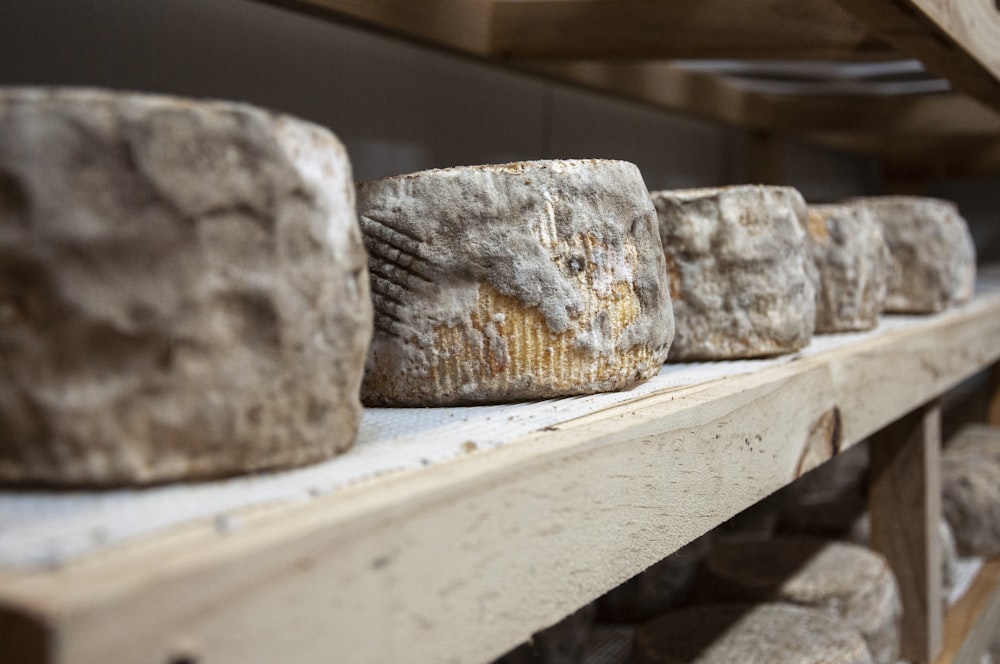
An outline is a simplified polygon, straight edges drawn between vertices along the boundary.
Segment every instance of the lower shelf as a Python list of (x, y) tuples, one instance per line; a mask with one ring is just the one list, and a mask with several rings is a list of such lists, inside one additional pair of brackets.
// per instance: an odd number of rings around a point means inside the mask
[[(890, 317), (879, 330), (833, 345), (823, 337), (797, 357), (757, 365), (753, 371), (685, 385), (667, 385), (579, 413), (574, 399), (546, 402), (544, 407), (568, 413), (561, 421), (523, 432), (496, 447), (472, 446), (459, 456), (350, 483), (333, 492), (226, 512), (226, 520), (205, 516), (66, 560), (54, 567), (0, 567), (0, 643), (21, 645), (16, 662), (75, 664), (282, 661), (485, 663), (831, 457), (918, 407), (1000, 358), (1000, 289), (982, 289), (972, 302), (940, 315), (923, 318)], [(197, 500), (194, 488), (176, 487), (171, 495), (177, 500)], [(33, 498), (15, 493), (1, 498), (16, 503)]]
[(950, 608), (945, 617), (943, 650), (934, 664), (980, 664), (982, 654), (989, 646), (992, 640), (1000, 637), (1000, 559), (995, 559), (986, 562), (964, 596)]

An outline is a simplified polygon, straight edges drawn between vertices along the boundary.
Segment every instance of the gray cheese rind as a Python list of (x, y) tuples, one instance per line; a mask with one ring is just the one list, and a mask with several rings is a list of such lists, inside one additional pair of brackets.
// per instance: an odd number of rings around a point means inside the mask
[(361, 417), (359, 387), (372, 324), (365, 255), (354, 209), (353, 181), (344, 148), (330, 132), (316, 126), (242, 105), (90, 90), (12, 89), (0, 94), (0, 366), (0, 481), (69, 485), (136, 484), (211, 477), (294, 466), (326, 458), (351, 446)]
[(898, 658), (900, 643), (899, 627), (902, 609), (897, 583), (891, 569), (882, 557), (866, 548), (853, 544), (801, 537), (783, 537), (770, 540), (730, 543), (714, 548), (705, 562), (706, 593), (718, 600), (735, 601), (755, 601), (778, 600), (815, 608), (842, 619), (861, 633), (876, 664), (895, 664)]
[(744, 185), (734, 187), (651, 192), (659, 218), (660, 234), (666, 259), (677, 329), (670, 353), (670, 360), (728, 359), (774, 355), (799, 350), (810, 343), (815, 325), (815, 268), (808, 253), (805, 226), (806, 204), (797, 190), (787, 187)]
[(698, 606), (667, 613), (642, 625), (637, 631), (632, 662), (636, 664), (872, 664), (872, 659), (861, 636), (843, 621), (817, 610), (788, 604), (774, 602), (754, 605), (747, 604), (711, 605)]
[(942, 487), (942, 511), (952, 530), (959, 554), (967, 556), (1000, 556), (1000, 430), (985, 424), (971, 424), (962, 429), (946, 446), (941, 455)]
[(884, 196), (853, 199), (850, 204), (868, 208), (878, 222), (890, 252), (891, 260), (886, 311), (901, 313), (935, 313), (972, 298), (975, 281), (975, 248), (967, 223), (952, 202), (932, 198), (901, 196)]
[[(358, 184), (359, 213), (369, 252), (376, 312), (376, 327), (364, 390), (366, 402), (383, 405), (432, 405), (493, 402), (620, 389), (657, 373), (673, 337), (673, 317), (653, 210), (637, 167), (627, 162), (596, 160), (558, 160), (439, 169)], [(518, 345), (532, 342), (501, 333), (512, 310), (481, 312), (483, 287), (510, 300), (512, 308), (536, 313), (540, 323), (524, 333), (542, 339), (555, 335), (569, 339), (574, 358), (619, 365), (611, 378), (584, 367), (565, 380), (548, 374), (547, 367), (526, 362), (520, 374), (509, 370)], [(599, 303), (615, 301), (623, 286), (638, 299), (639, 314), (617, 334)], [(618, 357), (640, 347), (649, 348), (648, 357), (633, 367)], [(459, 348), (443, 348), (442, 330), (454, 330)], [(480, 314), (493, 317), (485, 322), (472, 319)]]
[(829, 333), (866, 330), (876, 327), (887, 298), (888, 280), (891, 266), (889, 251), (879, 226), (869, 209), (861, 206), (839, 205), (809, 206), (807, 227), (811, 253), (818, 270), (816, 333)]

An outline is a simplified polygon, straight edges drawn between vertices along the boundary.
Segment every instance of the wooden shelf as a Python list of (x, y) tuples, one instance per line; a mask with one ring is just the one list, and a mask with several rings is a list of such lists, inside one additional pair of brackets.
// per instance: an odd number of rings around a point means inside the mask
[[(806, 0), (790, 3), (779, 0), (687, 0), (680, 2), (645, 0), (449, 0), (431, 3), (410, 3), (397, 0), (273, 0), (279, 4), (384, 31), (413, 40), (649, 104), (754, 129), (783, 132), (833, 147), (885, 156), (891, 170), (943, 174), (1000, 173), (1000, 50), (1000, 11), (992, 0), (971, 0), (959, 3), (940, 0)], [(925, 74), (858, 76), (857, 61), (899, 61), (922, 61)], [(684, 64), (691, 58), (737, 60), (743, 68), (691, 69)], [(785, 71), (751, 66), (761, 60), (784, 62)], [(801, 61), (819, 59), (827, 64), (824, 74)], [(850, 85), (844, 85), (844, 71), (853, 72)], [(946, 92), (949, 83), (958, 92)]]
[(17, 646), (17, 662), (159, 662), (314, 661), (334, 656), (338, 662), (485, 662), (791, 481), (818, 462), (872, 434), (1000, 357), (1000, 291), (994, 290), (947, 314), (888, 326), (833, 350), (811, 353), (749, 373), (656, 392), (530, 433), (503, 447), (478, 451), (418, 470), (390, 474), (304, 503), (252, 510), (238, 516), (239, 527), (222, 529), (202, 521), (49, 570), (0, 572), (0, 641)]
[(943, 650), (935, 661), (936, 664), (981, 664), (981, 655), (1000, 634), (1000, 560), (991, 560), (986, 562), (968, 591), (949, 611), (945, 620)]

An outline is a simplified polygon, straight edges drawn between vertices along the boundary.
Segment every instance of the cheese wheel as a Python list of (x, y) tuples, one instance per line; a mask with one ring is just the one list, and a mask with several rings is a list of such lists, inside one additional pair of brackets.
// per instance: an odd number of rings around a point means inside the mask
[(329, 457), (351, 446), (361, 417), (359, 388), (372, 322), (364, 252), (355, 212), (349, 162), (339, 140), (321, 127), (242, 105), (80, 89), (10, 89), (0, 93), (0, 437), (0, 482), (64, 485), (120, 485), (204, 478), (295, 466)]
[(1000, 429), (983, 424), (974, 424), (965, 427), (949, 441), (941, 454), (942, 510), (953, 532), (959, 554), (969, 556), (1000, 556)]
[(876, 664), (895, 664), (899, 653), (899, 626), (901, 607), (898, 588), (891, 570), (881, 556), (863, 547), (851, 544), (801, 537), (780, 537), (772, 540), (729, 543), (714, 548), (705, 560), (705, 586), (703, 594), (717, 601), (784, 601), (825, 611), (829, 615), (839, 617), (862, 634)]
[(359, 213), (370, 263), (376, 328), (363, 386), (363, 400), (371, 405), (406, 406), (475, 404), (619, 390), (658, 373), (673, 335), (673, 320), (654, 213), (637, 166), (622, 161), (570, 160), (448, 168), (366, 182), (358, 186)]
[(975, 278), (975, 249), (969, 229), (954, 203), (932, 198), (901, 196), (886, 196), (855, 199), (850, 204), (870, 209), (879, 225), (892, 257), (885, 311), (902, 313), (933, 313), (970, 299), (973, 293)]
[(842, 620), (818, 610), (780, 603), (767, 603), (755, 605), (726, 604), (698, 606), (668, 613), (643, 625), (637, 630), (632, 661), (636, 664), (872, 664), (872, 659), (860, 634)]
[(669, 356), (671, 360), (729, 359), (775, 355), (801, 349), (810, 342), (815, 324), (815, 267), (807, 252), (805, 225), (806, 203), (794, 188), (744, 185), (732, 187), (651, 192), (657, 212), (677, 328)]
[(816, 318), (816, 333), (830, 333), (873, 329), (877, 325), (879, 317), (885, 305), (890, 264), (889, 252), (878, 225), (869, 209), (861, 206), (835, 205), (809, 206), (807, 227), (811, 254), (818, 271)]

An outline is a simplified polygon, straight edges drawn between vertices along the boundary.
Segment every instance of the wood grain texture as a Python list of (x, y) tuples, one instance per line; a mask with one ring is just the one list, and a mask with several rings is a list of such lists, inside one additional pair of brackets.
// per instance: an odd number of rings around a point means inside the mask
[(869, 448), (871, 457), (869, 498), (871, 515), (872, 547), (886, 557), (896, 576), (903, 605), (901, 629), (901, 658), (916, 663), (932, 662), (940, 650), (942, 637), (942, 606), (941, 549), (938, 527), (941, 516), (940, 442), (940, 410), (936, 402), (917, 409), (881, 431), (870, 440)]
[[(1000, 15), (987, 0), (960, 2), (949, 0), (808, 0), (800, 3), (793, 0), (687, 0), (678, 3), (641, 0), (441, 0), (428, 2), (337, 0), (259, 0), (383, 32), (659, 107), (750, 128), (774, 130), (833, 146), (826, 133), (842, 132), (836, 143), (841, 149), (886, 155), (918, 168), (936, 158), (936, 151), (909, 149), (913, 137), (933, 136), (942, 150), (947, 150), (947, 172), (995, 173), (997, 154), (976, 137), (991, 136), (993, 146), (1000, 138), (1000, 115), (988, 109), (1000, 109), (1000, 85), (996, 78), (998, 51), (988, 47), (999, 41)], [(887, 42), (900, 53), (921, 59), (934, 73), (950, 79), (958, 89), (983, 103), (955, 94), (894, 95), (807, 93), (818, 86), (808, 80), (774, 91), (741, 86), (726, 76), (681, 70), (667, 61), (641, 58), (688, 57), (789, 57), (890, 58)]]
[(834, 149), (881, 156), (886, 177), (891, 181), (924, 181), (939, 177), (960, 177), (1000, 174), (1000, 136), (948, 135), (902, 136), (874, 131), (864, 132), (849, 131), (810, 132), (810, 140)]
[(989, 385), (990, 393), (987, 411), (987, 422), (994, 426), (1000, 426), (1000, 364), (995, 364), (991, 367), (990, 374), (990, 381)]
[(951, 81), (956, 89), (977, 98), (995, 108), (1000, 108), (1000, 51), (995, 47), (1000, 41), (1000, 14), (994, 0), (883, 0), (876, 2), (869, 0), (833, 0), (854, 15), (902, 53), (920, 59), (930, 71)]
[(338, 21), (358, 24), (425, 43), (477, 55), (486, 55), (489, 50), (489, 37), (491, 8), (490, 0), (428, 0), (416, 2), (405, 0), (259, 0), (271, 4), (275, 4)]
[(991, 560), (986, 563), (967, 592), (948, 612), (945, 618), (943, 648), (934, 664), (981, 664), (981, 654), (989, 647), (991, 641), (1000, 631), (1000, 560)]
[(196, 524), (56, 570), (0, 574), (0, 603), (40, 620), (64, 664), (162, 662), (180, 652), (213, 664), (250, 661), (427, 662), (486, 662), (789, 482), (796, 476), (809, 435), (834, 406), (840, 411), (840, 449), (844, 449), (1000, 357), (1000, 294), (982, 295), (954, 313), (866, 339), (858, 344), (775, 366), (751, 374), (663, 391), (540, 431), (498, 449), (478, 451), (457, 460), (369, 481), (301, 505), (262, 509), (237, 518), (238, 527), (220, 534), (209, 524)]
[(647, 0), (498, 0), (493, 3), (491, 33), (492, 53), (499, 56), (581, 58), (784, 58), (875, 59), (896, 57), (896, 52), (850, 14), (828, 0), (743, 0), (687, 0), (667, 2), (651, 2)]
[(651, 61), (625, 62), (588, 60), (584, 61), (535, 61), (521, 63), (524, 69), (669, 110), (684, 112), (743, 127), (809, 135), (826, 132), (896, 137), (897, 141), (905, 142), (915, 137), (929, 136), (943, 138), (1000, 137), (1000, 114), (979, 102), (957, 94), (864, 98), (818, 95), (792, 95), (756, 92), (742, 88), (723, 77), (684, 69), (672, 63)]

